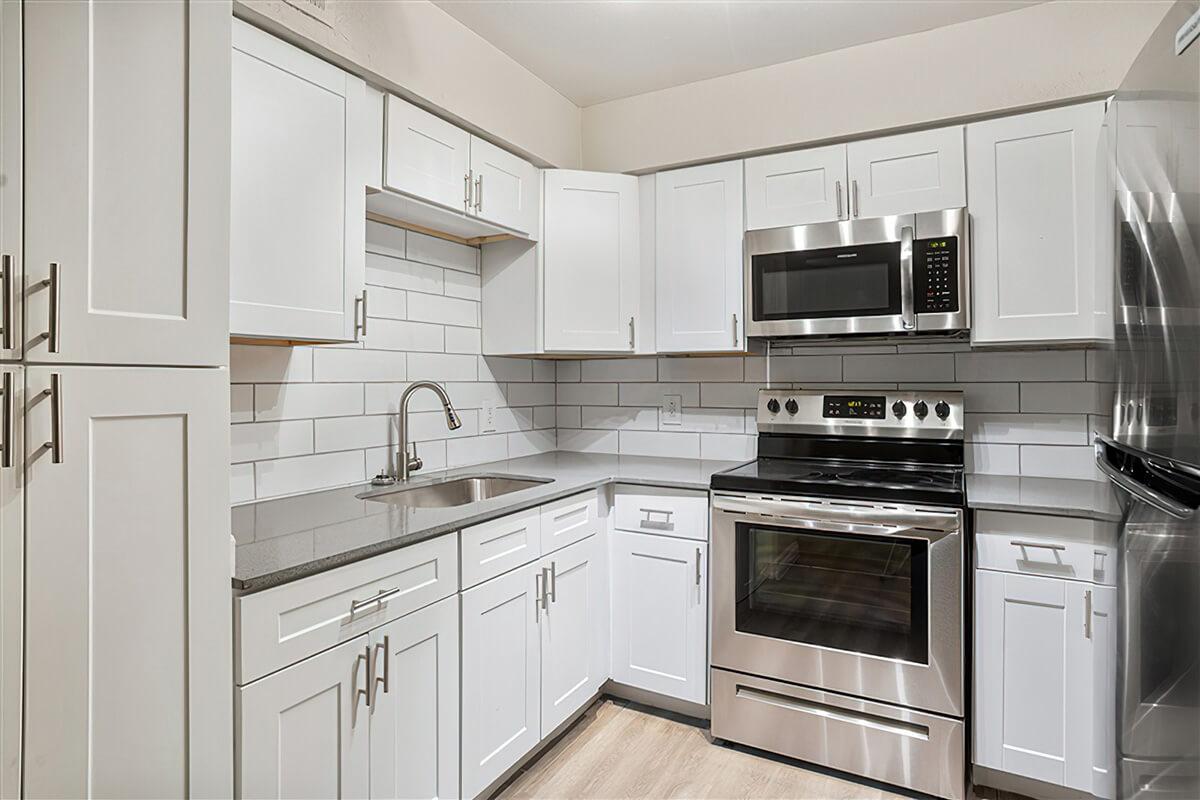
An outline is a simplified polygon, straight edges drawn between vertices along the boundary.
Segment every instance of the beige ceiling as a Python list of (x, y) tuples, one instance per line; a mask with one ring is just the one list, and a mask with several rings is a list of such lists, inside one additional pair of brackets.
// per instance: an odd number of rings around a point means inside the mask
[(882, 39), (914, 33), (1021, 8), (1034, 2), (1017, 0), (745, 0), (726, 2), (697, 0), (433, 0), (439, 6), (581, 107), (655, 90), (796, 59)]

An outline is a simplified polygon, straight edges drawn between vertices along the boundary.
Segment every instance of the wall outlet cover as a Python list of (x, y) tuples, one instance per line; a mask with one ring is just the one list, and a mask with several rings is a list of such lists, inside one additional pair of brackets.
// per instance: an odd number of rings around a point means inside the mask
[(662, 399), (661, 412), (660, 416), (662, 425), (682, 425), (682, 395), (663, 394)]
[(488, 398), (483, 400), (482, 408), (480, 414), (480, 432), (484, 433), (496, 431), (496, 405), (494, 399)]

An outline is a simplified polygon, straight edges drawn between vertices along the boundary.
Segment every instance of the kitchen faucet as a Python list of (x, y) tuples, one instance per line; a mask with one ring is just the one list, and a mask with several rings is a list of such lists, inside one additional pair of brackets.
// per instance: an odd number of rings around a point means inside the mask
[(398, 423), (399, 448), (398, 453), (398, 479), (403, 482), (408, 480), (411, 472), (422, 469), (423, 463), (417, 453), (416, 443), (412, 443), (412, 454), (410, 458), (408, 450), (408, 404), (413, 393), (423, 388), (433, 391), (442, 403), (448, 429), (455, 430), (461, 427), (462, 423), (445, 390), (439, 384), (429, 381), (419, 381), (409, 385), (402, 394), (399, 402)]

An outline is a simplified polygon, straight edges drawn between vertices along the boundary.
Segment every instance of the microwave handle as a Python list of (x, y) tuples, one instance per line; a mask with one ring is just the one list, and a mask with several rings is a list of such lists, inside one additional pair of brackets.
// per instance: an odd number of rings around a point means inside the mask
[(914, 305), (913, 243), (914, 231), (912, 226), (903, 226), (901, 230), (900, 263), (901, 319), (904, 330), (909, 331), (916, 329)]

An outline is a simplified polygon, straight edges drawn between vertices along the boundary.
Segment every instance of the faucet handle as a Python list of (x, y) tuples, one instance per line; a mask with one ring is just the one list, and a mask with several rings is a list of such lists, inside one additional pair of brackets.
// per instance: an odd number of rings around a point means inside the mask
[(419, 470), (423, 467), (423, 461), (418, 455), (416, 442), (412, 442), (411, 445), (412, 451), (411, 458), (406, 451), (402, 456), (407, 459), (409, 472)]

